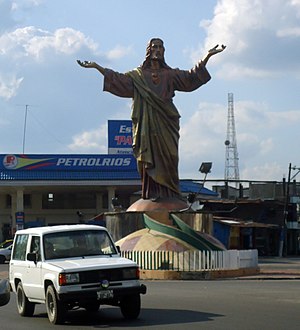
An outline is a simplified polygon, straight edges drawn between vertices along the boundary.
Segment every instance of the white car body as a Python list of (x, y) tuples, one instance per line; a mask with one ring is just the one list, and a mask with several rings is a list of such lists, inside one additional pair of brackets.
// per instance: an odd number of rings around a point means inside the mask
[[(13, 250), (9, 268), (9, 278), (12, 289), (17, 295), (17, 304), (20, 316), (31, 316), (34, 311), (34, 303), (46, 303), (48, 316), (51, 323), (62, 323), (67, 310), (78, 307), (83, 307), (89, 310), (97, 310), (101, 304), (120, 306), (125, 318), (136, 318), (140, 310), (140, 294), (146, 293), (146, 287), (139, 282), (139, 271), (136, 263), (128, 259), (121, 257), (106, 228), (92, 225), (65, 225), (59, 226), (34, 228), (17, 231), (14, 241)], [(84, 246), (79, 247), (79, 239), (85, 242)], [(104, 247), (100, 249), (100, 240)], [(129, 305), (133, 308), (129, 311), (127, 310)], [(38, 252), (33, 251), (38, 245)], [(54, 250), (49, 252), (49, 246)]]

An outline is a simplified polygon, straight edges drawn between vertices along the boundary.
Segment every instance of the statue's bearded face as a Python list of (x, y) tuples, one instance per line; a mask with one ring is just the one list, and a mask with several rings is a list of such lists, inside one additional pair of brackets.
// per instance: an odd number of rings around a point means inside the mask
[(153, 40), (150, 47), (151, 59), (152, 60), (157, 60), (162, 61), (164, 58), (164, 48), (163, 44), (161, 40)]

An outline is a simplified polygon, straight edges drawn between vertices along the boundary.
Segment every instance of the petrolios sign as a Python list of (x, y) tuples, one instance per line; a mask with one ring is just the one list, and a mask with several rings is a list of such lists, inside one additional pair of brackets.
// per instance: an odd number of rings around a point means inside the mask
[(7, 155), (0, 155), (1, 162), (0, 163), (0, 169), (13, 170), (81, 170), (108, 170), (121, 169), (136, 170), (136, 162), (133, 156), (129, 154), (127, 155), (75, 155), (27, 155), (9, 154)]

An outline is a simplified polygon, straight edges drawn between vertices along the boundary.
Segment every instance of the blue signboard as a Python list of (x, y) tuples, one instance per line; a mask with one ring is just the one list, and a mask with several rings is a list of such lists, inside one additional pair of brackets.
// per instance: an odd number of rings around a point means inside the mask
[(35, 170), (44, 170), (54, 171), (52, 170), (64, 171), (81, 170), (79, 171), (104, 170), (136, 170), (136, 161), (132, 154), (102, 155), (83, 155), (65, 154), (57, 155), (41, 154), (35, 155), (8, 154), (6, 155), (0, 155), (0, 170), (28, 170), (26, 171)]
[(108, 120), (108, 154), (132, 154), (132, 120)]
[(24, 212), (17, 212), (15, 213), (16, 221), (16, 230), (19, 230), (24, 229)]

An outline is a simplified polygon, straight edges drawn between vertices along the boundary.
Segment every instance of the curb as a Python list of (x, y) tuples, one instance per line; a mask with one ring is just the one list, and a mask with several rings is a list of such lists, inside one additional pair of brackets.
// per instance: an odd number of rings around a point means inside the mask
[(209, 280), (227, 278), (232, 278), (248, 276), (254, 276), (259, 274), (259, 268), (243, 268), (245, 269), (222, 270), (213, 270), (193, 272), (178, 271), (166, 270), (140, 270), (140, 279), (143, 280)]

